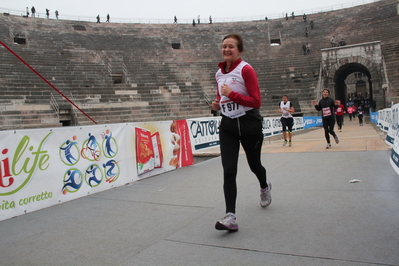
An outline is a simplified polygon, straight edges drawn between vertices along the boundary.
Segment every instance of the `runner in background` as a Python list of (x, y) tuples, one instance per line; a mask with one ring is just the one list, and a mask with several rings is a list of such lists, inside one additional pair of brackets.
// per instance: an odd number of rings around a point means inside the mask
[(336, 100), (335, 103), (335, 104), (337, 107), (335, 109), (336, 119), (339, 131), (342, 132), (342, 128), (344, 120), (345, 107), (344, 106), (341, 102), (340, 100)]
[(336, 108), (337, 107), (333, 99), (328, 96), (330, 96), (330, 92), (327, 88), (322, 91), (322, 98), (319, 102), (315, 101), (312, 101), (313, 104), (318, 111), (322, 111), (322, 121), (325, 134), (325, 138), (327, 142), (326, 150), (327, 149), (331, 149), (330, 136), (329, 137), (330, 133), (334, 138), (338, 145), (339, 141), (338, 137), (334, 131), (335, 119), (334, 108)]
[(279, 105), (278, 107), (278, 111), (282, 114), (281, 117), (282, 128), (283, 134), (284, 139), (283, 146), (287, 146), (287, 126), (288, 128), (288, 143), (290, 148), (292, 145), (292, 130), (294, 122), (293, 118), (292, 113), (294, 113), (294, 108), (287, 95), (283, 95), (282, 100)]

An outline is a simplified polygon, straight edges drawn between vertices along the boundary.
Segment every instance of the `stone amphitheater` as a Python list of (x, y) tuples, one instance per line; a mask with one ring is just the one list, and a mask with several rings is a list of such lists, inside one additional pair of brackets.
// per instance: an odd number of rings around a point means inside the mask
[[(211, 116), (209, 103), (214, 97), (216, 88), (214, 78), (218, 62), (222, 60), (220, 46), (223, 36), (236, 32), (243, 36), (246, 51), (242, 57), (254, 67), (258, 74), (263, 103), (260, 111), (263, 116), (277, 116), (276, 107), (283, 94), (289, 95), (295, 106), (297, 116), (317, 115), (310, 101), (320, 98), (322, 88), (330, 88), (333, 98), (340, 99), (345, 103), (351, 93), (365, 92), (371, 100), (376, 101), (377, 111), (399, 101), (399, 27), (398, 4), (396, 0), (384, 0), (344, 9), (307, 15), (306, 23), (301, 17), (287, 19), (205, 24), (195, 27), (189, 24), (163, 24), (101, 23), (33, 18), (0, 13), (0, 104), (0, 130), (132, 122), (195, 118)], [(331, 47), (330, 40), (333, 35), (338, 40), (345, 39), (347, 46)], [(305, 42), (311, 44), (311, 53), (303, 55), (302, 46)], [(305, 37), (305, 28), (309, 29), (309, 36)], [(314, 21), (314, 27), (310, 28), (310, 21)]]

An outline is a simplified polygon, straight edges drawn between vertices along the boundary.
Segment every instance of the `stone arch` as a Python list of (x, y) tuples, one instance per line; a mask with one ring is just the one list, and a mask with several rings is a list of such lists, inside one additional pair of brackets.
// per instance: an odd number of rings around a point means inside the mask
[[(365, 94), (368, 98), (369, 102), (378, 97), (374, 92), (373, 88), (380, 88), (382, 84), (382, 79), (380, 73), (377, 66), (373, 62), (366, 58), (359, 56), (348, 56), (350, 57), (339, 58), (327, 71), (327, 75), (331, 81), (330, 87), (332, 90), (332, 96), (336, 99), (340, 99), (341, 101), (346, 103), (349, 99), (348, 92), (351, 92), (346, 84), (346, 80), (351, 74), (356, 73), (363, 73), (364, 75), (363, 77), (358, 79), (366, 82), (367, 86), (367, 93)], [(329, 82), (326, 83), (327, 87)], [(365, 75), (367, 78), (364, 78)]]

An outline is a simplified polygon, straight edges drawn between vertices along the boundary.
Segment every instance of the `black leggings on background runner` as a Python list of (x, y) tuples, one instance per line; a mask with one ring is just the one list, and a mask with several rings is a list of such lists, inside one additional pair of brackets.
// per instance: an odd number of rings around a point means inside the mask
[(336, 120), (338, 127), (338, 129), (342, 129), (343, 121), (344, 116), (342, 115), (338, 116), (337, 114), (336, 116)]
[(235, 213), (237, 192), (237, 186), (236, 181), (238, 165), (238, 161), (240, 146), (240, 141), (246, 154), (248, 163), (251, 170), (256, 176), (258, 178), (261, 188), (267, 188), (266, 175), (266, 170), (261, 163), (261, 150), (263, 142), (263, 133), (261, 132), (257, 135), (252, 135), (240, 137), (220, 128), (219, 134), (222, 163), (224, 172), (224, 183), (223, 187), (225, 196), (226, 208), (226, 213), (230, 212)]
[(334, 138), (336, 137), (336, 133), (334, 132), (335, 118), (336, 117), (331, 117), (329, 118), (323, 118), (322, 121), (325, 134), (325, 138), (328, 144), (329, 142), (330, 144), (330, 138), (329, 134), (331, 134)]
[(289, 118), (281, 117), (282, 129), (283, 132), (287, 131), (287, 126), (288, 128), (288, 132), (292, 132), (292, 130), (294, 122), (293, 117), (287, 117)]

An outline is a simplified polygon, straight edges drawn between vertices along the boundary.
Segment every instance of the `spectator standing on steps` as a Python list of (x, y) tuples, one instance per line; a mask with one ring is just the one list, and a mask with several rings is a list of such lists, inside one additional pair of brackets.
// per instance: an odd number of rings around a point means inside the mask
[(251, 65), (241, 59), (241, 55), (244, 51), (243, 38), (237, 34), (231, 34), (224, 37), (221, 50), (224, 61), (218, 64), (219, 69), (215, 75), (217, 85), (216, 98), (212, 103), (212, 109), (221, 111), (222, 118), (219, 129), (220, 148), (224, 182), (223, 186), (226, 208), (226, 213), (225, 217), (215, 223), (215, 228), (219, 230), (238, 231), (238, 225), (235, 213), (236, 213), (237, 184), (236, 180), (237, 176), (240, 143), (246, 154), (248, 163), (251, 170), (258, 179), (260, 188), (260, 205), (264, 208), (270, 205), (271, 201), (271, 184), (267, 182), (266, 175), (266, 171), (261, 162), (261, 151), (263, 142), (262, 121), (263, 119), (259, 112), (262, 103), (257, 74)]
[(107, 18), (106, 22), (109, 23), (110, 23), (110, 16), (111, 15), (107, 14)]
[(307, 28), (305, 28), (305, 37), (308, 37), (309, 32)]
[(209, 24), (212, 24), (212, 18), (213, 17), (209, 16)]
[(47, 9), (46, 10), (46, 16), (48, 20), (49, 18), (49, 11), (51, 10)]
[(29, 15), (29, 9), (30, 8), (26, 7), (26, 17), (30, 16)]
[(312, 19), (310, 22), (310, 26), (312, 30), (314, 27), (314, 23)]
[(330, 43), (332, 47), (336, 47), (337, 46), (335, 36), (332, 36), (330, 40)]
[(35, 7), (33, 5), (31, 9), (32, 15), (30, 16), (35, 17), (36, 11)]
[(60, 18), (59, 17), (59, 13), (57, 9), (55, 12), (56, 19)]
[(306, 43), (306, 52), (307, 54), (311, 52), (311, 48), (309, 43)]
[(307, 49), (306, 44), (304, 44), (302, 45), (303, 55), (306, 55), (306, 51)]
[(96, 16), (97, 22), (95, 23), (100, 23), (100, 18), (99, 13), (97, 17)]
[(174, 16), (174, 24), (177, 24), (177, 18), (178, 17)]
[(200, 24), (200, 16), (199, 14), (197, 18), (198, 24)]

